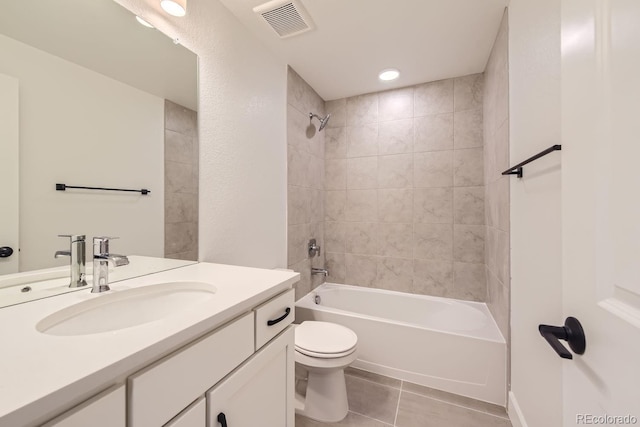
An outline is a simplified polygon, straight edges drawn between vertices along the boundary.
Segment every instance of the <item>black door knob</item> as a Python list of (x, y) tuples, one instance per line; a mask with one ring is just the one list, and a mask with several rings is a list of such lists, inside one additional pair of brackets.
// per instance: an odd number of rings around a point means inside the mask
[(6, 258), (10, 257), (13, 253), (13, 249), (11, 247), (5, 246), (4, 247), (0, 247), (0, 258)]
[(566, 340), (574, 353), (579, 354), (584, 354), (586, 347), (586, 341), (584, 331), (579, 321), (573, 317), (567, 317), (563, 326), (539, 325), (539, 332), (551, 346), (561, 358), (572, 359), (573, 356), (559, 340)]

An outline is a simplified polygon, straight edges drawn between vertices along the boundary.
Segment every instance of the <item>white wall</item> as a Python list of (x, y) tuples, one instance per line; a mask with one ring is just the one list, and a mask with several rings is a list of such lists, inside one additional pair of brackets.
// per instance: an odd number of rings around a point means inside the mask
[(2, 173), (2, 184), (0, 188), (0, 245), (14, 249), (12, 256), (5, 258), (0, 258), (0, 274), (18, 273), (19, 261), (19, 234), (19, 80), (0, 73), (0, 115), (1, 119), (0, 134), (0, 169)]
[[(89, 237), (102, 235), (122, 237), (110, 247), (117, 253), (162, 256), (164, 241), (164, 169), (163, 164), (164, 100), (6, 37), (0, 35), (0, 72), (19, 79), (20, 117), (20, 271), (68, 264), (68, 259), (53, 260), (55, 250), (68, 249), (68, 243), (57, 234), (85, 234)], [(151, 196), (117, 193), (81, 192), (77, 190), (62, 192), (55, 191), (55, 183), (74, 185), (131, 188), (150, 188)]]
[(179, 37), (183, 45), (199, 55), (200, 182), (199, 187), (199, 260), (260, 267), (286, 267), (286, 64), (275, 58), (218, 0), (189, 0), (187, 16), (180, 18), (170, 17), (162, 12), (157, 1), (115, 0), (141, 16), (171, 37)]
[[(516, 415), (513, 410), (515, 404), (519, 407), (525, 423), (530, 427), (562, 426), (562, 361), (539, 334), (537, 328), (539, 323), (562, 324), (561, 237), (561, 183), (560, 168), (561, 152), (556, 152), (525, 167), (523, 179), (511, 178), (511, 306), (512, 372), (510, 404), (512, 418)], [(557, 0), (511, 0), (509, 8), (510, 126), (510, 163), (515, 164), (552, 145), (560, 143), (560, 5)]]

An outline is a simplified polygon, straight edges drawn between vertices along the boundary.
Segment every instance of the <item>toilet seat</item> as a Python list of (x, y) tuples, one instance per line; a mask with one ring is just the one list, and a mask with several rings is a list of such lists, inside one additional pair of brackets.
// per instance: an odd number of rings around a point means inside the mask
[(343, 326), (333, 323), (317, 321), (305, 321), (296, 327), (295, 332), (295, 350), (309, 357), (325, 359), (341, 358), (350, 355), (355, 351), (357, 343), (357, 335), (349, 329)]
[(347, 351), (338, 353), (321, 353), (313, 352), (303, 349), (296, 347), (295, 350), (300, 353), (313, 358), (328, 359), (339, 358), (350, 355), (355, 351), (355, 347)]

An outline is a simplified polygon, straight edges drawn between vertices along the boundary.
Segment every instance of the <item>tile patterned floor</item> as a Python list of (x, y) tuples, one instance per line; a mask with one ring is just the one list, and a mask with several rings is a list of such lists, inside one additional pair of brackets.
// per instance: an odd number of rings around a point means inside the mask
[(350, 412), (344, 420), (338, 423), (322, 423), (297, 415), (296, 420), (296, 427), (325, 427), (329, 426), (340, 427), (512, 427), (504, 408), (499, 406), (452, 394), (356, 369), (349, 368), (345, 371)]

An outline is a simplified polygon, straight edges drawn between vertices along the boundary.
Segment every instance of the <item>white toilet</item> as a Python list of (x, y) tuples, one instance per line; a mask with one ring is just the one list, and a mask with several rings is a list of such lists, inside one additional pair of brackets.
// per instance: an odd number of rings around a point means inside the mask
[(305, 321), (295, 328), (295, 350), (296, 372), (303, 371), (307, 373), (306, 397), (296, 391), (296, 413), (321, 422), (338, 422), (346, 417), (348, 410), (348, 406), (344, 373), (344, 368), (350, 365), (356, 358), (357, 335), (350, 329), (334, 323), (315, 321)]

